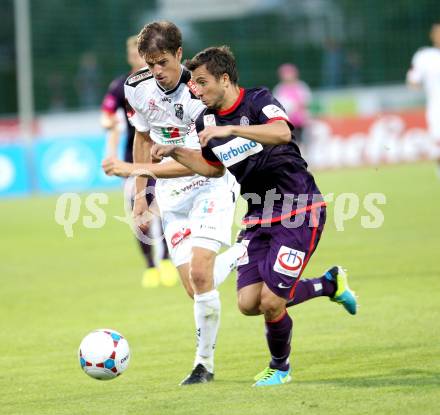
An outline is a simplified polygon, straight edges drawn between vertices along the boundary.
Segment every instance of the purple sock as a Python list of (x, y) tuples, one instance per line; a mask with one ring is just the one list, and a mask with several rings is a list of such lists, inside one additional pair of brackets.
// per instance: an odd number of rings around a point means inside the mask
[(169, 253), (166, 241), (165, 242), (165, 237), (162, 242), (163, 248), (163, 255), (162, 259), (169, 259)]
[(289, 357), (291, 348), (290, 346), (293, 322), (286, 310), (283, 315), (278, 318), (277, 320), (265, 322), (266, 328), (266, 336), (268, 345), (272, 358), (269, 366), (273, 369), (278, 369), (284, 371), (288, 370), (290, 366), (289, 363)]
[(154, 262), (152, 246), (148, 244), (143, 243), (142, 241), (138, 240), (139, 245), (145, 259), (147, 268), (151, 268), (156, 266)]
[(331, 281), (324, 276), (323, 277), (312, 279), (308, 279), (300, 280), (297, 284), (295, 290), (293, 299), (287, 303), (287, 307), (293, 306), (309, 300), (313, 298), (323, 296), (332, 297), (336, 290), (336, 286), (335, 282)]

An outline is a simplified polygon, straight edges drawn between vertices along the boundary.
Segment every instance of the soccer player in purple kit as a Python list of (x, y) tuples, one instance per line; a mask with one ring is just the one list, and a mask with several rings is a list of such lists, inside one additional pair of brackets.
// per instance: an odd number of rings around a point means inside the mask
[(248, 253), (241, 259), (238, 269), (238, 304), (241, 312), (246, 315), (264, 315), (267, 341), (271, 356), (270, 365), (256, 376), (254, 386), (285, 384), (291, 380), (289, 358), (291, 349), (290, 345), (293, 322), (285, 308), (319, 296), (325, 296), (342, 305), (351, 314), (356, 314), (357, 301), (347, 282), (347, 275), (341, 267), (335, 265), (321, 277), (308, 280), (299, 280), (321, 237), (325, 221), (325, 203), (312, 175), (307, 170), (307, 165), (293, 139), (294, 131), (283, 108), (266, 88), (243, 89), (239, 87), (235, 58), (228, 48), (223, 46), (206, 49), (187, 62), (187, 66), (197, 87), (199, 96), (207, 108), (196, 120), (196, 127), (202, 148), (202, 152), (187, 148), (154, 144), (151, 154), (158, 159), (169, 156), (201, 175), (212, 177), (221, 177), (227, 168), (241, 185), (241, 193), (248, 203), (248, 211), (243, 221), (247, 227), (242, 236)]
[[(101, 107), (101, 124), (108, 132), (108, 136), (106, 153), (107, 157), (118, 157), (118, 147), (121, 135), (120, 122), (118, 114), (118, 110), (123, 110), (125, 122), (126, 138), (124, 153), (124, 160), (127, 162), (133, 162), (133, 145), (135, 132), (135, 128), (129, 123), (125, 108), (125, 103), (124, 84), (128, 76), (129, 76), (145, 66), (145, 62), (138, 53), (137, 44), (137, 36), (131, 36), (126, 40), (127, 62), (131, 68), (131, 71), (113, 80), (110, 85), (103, 99)], [(161, 283), (166, 286), (172, 286), (176, 284), (178, 279), (177, 271), (169, 259), (166, 243), (162, 241), (162, 259), (159, 264), (155, 264), (152, 245), (145, 243), (138, 239), (140, 248), (144, 257), (146, 264), (146, 268), (143, 274), (142, 280), (142, 284), (145, 288), (158, 286)], [(151, 204), (152, 200), (152, 195), (147, 193), (148, 203)], [(150, 188), (154, 186), (155, 182), (152, 178), (149, 182)], [(160, 220), (157, 219), (156, 227), (161, 228)], [(147, 230), (151, 237), (151, 227)]]

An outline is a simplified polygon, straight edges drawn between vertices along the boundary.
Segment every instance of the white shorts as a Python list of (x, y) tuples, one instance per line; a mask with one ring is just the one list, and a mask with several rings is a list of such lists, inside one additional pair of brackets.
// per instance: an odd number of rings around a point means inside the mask
[(179, 179), (158, 179), (156, 185), (156, 197), (161, 214), (164, 232), (170, 255), (175, 267), (189, 262), (191, 258), (191, 253), (193, 246), (198, 246), (217, 252), (222, 245), (230, 246), (231, 240), (231, 234), (235, 210), (235, 205), (239, 192), (239, 186), (230, 173), (226, 173), (229, 177), (218, 179), (207, 178), (199, 176), (195, 176)]

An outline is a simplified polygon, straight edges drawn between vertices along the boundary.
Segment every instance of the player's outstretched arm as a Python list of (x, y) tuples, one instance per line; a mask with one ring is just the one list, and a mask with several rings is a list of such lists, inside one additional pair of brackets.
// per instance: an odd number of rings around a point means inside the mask
[(103, 169), (107, 175), (112, 176), (126, 177), (135, 176), (141, 178), (140, 190), (144, 188), (142, 181), (149, 178), (175, 178), (195, 175), (194, 171), (189, 168), (184, 166), (176, 161), (172, 160), (160, 164), (146, 163), (130, 163), (111, 157), (104, 160), (102, 164)]
[[(144, 193), (147, 186), (148, 179), (145, 177), (136, 177), (135, 182), (135, 194), (132, 214), (134, 221), (143, 233), (147, 232), (149, 223), (144, 221), (145, 214), (148, 209), (148, 204)], [(151, 151), (152, 141), (148, 132), (140, 132), (136, 130), (133, 145), (133, 159), (134, 163), (143, 163), (151, 161)]]
[(219, 126), (209, 126), (197, 133), (202, 147), (206, 146), (209, 140), (213, 138), (225, 138), (231, 136), (231, 135), (246, 138), (267, 145), (277, 145), (290, 143), (291, 137), (291, 133), (286, 121), (281, 120), (277, 120), (266, 124), (241, 126), (237, 125)]
[(146, 186), (146, 179), (147, 175), (136, 174), (136, 170), (142, 169), (147, 163), (151, 161), (150, 148), (151, 150), (151, 142), (148, 133), (141, 133), (136, 130), (133, 147), (133, 157), (134, 163), (130, 163), (120, 160), (115, 156), (110, 156), (103, 160), (102, 167), (105, 173), (110, 176), (117, 176), (121, 177), (138, 176), (143, 178), (136, 182), (136, 189), (141, 192)]
[(406, 79), (406, 85), (412, 89), (418, 90), (421, 89), (422, 85), (413, 74), (413, 70), (411, 69), (407, 72)]
[(200, 151), (179, 146), (154, 144), (151, 150), (153, 159), (159, 160), (165, 157), (171, 157), (179, 163), (196, 173), (208, 177), (221, 177), (225, 174), (225, 169), (223, 165), (212, 165), (207, 163)]
[(107, 142), (106, 155), (109, 157), (117, 157), (117, 153), (120, 137), (120, 133), (119, 122), (117, 118), (116, 114), (110, 113), (102, 110), (100, 122), (102, 127), (107, 130)]

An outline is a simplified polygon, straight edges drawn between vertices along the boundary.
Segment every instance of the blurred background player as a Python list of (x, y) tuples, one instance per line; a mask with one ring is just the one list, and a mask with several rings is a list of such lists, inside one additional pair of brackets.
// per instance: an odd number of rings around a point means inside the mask
[[(139, 55), (137, 48), (137, 36), (132, 36), (127, 39), (126, 45), (127, 49), (127, 61), (131, 68), (131, 71), (118, 77), (112, 81), (103, 100), (101, 108), (101, 125), (108, 130), (108, 137), (106, 155), (108, 157), (118, 157), (118, 147), (123, 132), (125, 131), (126, 138), (124, 150), (124, 160), (128, 162), (133, 162), (133, 143), (135, 130), (128, 121), (125, 109), (125, 102), (124, 85), (126, 78), (146, 65)], [(165, 242), (163, 241), (156, 245), (154, 251), (152, 245), (145, 243), (138, 239), (139, 245), (143, 254), (147, 267), (143, 274), (142, 283), (143, 287), (156, 287), (161, 283), (166, 286), (171, 286), (176, 284), (178, 280), (178, 275), (176, 269), (168, 258), (168, 250)], [(153, 221), (148, 230), (149, 237), (152, 239), (162, 233), (160, 219), (155, 215), (153, 215)], [(153, 187), (156, 182), (152, 178), (148, 184)], [(125, 121), (123, 127), (120, 123), (122, 116)], [(152, 202), (150, 193), (146, 197), (150, 197), (149, 204)], [(133, 198), (131, 197), (130, 203), (133, 204)]]
[(97, 56), (94, 51), (89, 51), (82, 54), (80, 58), (78, 70), (75, 78), (79, 104), (82, 109), (90, 109), (99, 105), (99, 86), (101, 77), (101, 73), (98, 64)]
[(311, 98), (311, 93), (310, 89), (306, 83), (299, 79), (299, 72), (296, 66), (290, 63), (285, 63), (278, 68), (278, 74), (280, 82), (274, 88), (273, 93), (276, 99), (282, 104), (285, 109), (290, 121), (293, 125), (295, 129), (295, 140), (302, 146), (304, 143), (304, 130), (307, 126), (308, 121), (310, 116), (308, 108)]
[(437, 161), (437, 173), (440, 179), (440, 21), (436, 21), (431, 27), (430, 36), (432, 43), (432, 47), (425, 47), (418, 50), (413, 56), (411, 67), (407, 74), (407, 83), (412, 87), (417, 88), (423, 86), (426, 96), (426, 117), (429, 133), (434, 143), (435, 157)]

